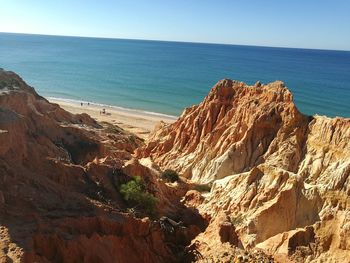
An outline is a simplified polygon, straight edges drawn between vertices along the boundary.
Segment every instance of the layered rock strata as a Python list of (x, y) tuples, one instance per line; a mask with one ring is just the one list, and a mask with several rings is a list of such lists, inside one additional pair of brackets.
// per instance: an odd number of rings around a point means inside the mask
[[(201, 219), (179, 203), (180, 197), (175, 194), (173, 189), (154, 178), (154, 171), (140, 164), (132, 156), (135, 149), (142, 144), (141, 140), (117, 127), (106, 123), (100, 124), (85, 114), (75, 115), (68, 113), (55, 104), (50, 104), (47, 100), (40, 96), (18, 76), (11, 72), (0, 70), (0, 258), (0, 262), (177, 262), (183, 257), (184, 248), (201, 229), (190, 223)], [(131, 176), (141, 176), (146, 183), (147, 188), (159, 199), (157, 210), (161, 215), (170, 215), (189, 216), (182, 228), (169, 234), (163, 229), (157, 217), (136, 216), (128, 208), (120, 193), (119, 188), (121, 184), (127, 182)]]
[[(185, 110), (181, 116), (174, 124), (162, 126), (154, 132), (148, 144), (138, 149), (136, 154), (140, 158), (149, 158), (161, 167), (174, 169), (194, 183), (205, 184), (213, 184), (210, 193), (203, 195), (202, 199), (195, 194), (187, 195), (185, 201), (191, 205), (190, 195), (196, 198), (192, 203), (202, 202), (197, 207), (204, 217), (210, 218), (209, 226), (206, 231), (198, 236), (193, 242), (204, 257), (210, 257), (216, 249), (222, 248), (223, 243), (251, 251), (259, 249), (273, 256), (278, 260), (314, 261), (329, 259), (333, 262), (343, 262), (350, 257), (349, 238), (350, 150), (350, 119), (303, 115), (296, 109), (292, 95), (282, 82), (278, 81), (265, 85), (260, 83), (250, 86), (238, 81), (222, 80), (215, 85), (202, 103)], [(223, 228), (230, 232), (229, 237), (223, 239), (221, 233)]]

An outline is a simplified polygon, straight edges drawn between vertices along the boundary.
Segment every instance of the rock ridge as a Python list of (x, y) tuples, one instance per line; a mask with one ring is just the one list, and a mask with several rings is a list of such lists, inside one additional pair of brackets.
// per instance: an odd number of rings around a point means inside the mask
[[(350, 183), (350, 119), (319, 116), (306, 116), (299, 112), (294, 103), (292, 94), (280, 80), (265, 85), (258, 82), (251, 87), (242, 82), (225, 79), (218, 82), (211, 90), (202, 103), (186, 109), (176, 122), (170, 125), (164, 125), (154, 132), (147, 143), (136, 150), (136, 157), (150, 159), (164, 169), (173, 169), (193, 183), (202, 184), (212, 184), (210, 192), (199, 196), (193, 192), (187, 195), (185, 201), (189, 205), (196, 203), (201, 214), (210, 221), (206, 230), (194, 239), (192, 243), (204, 258), (219, 258), (224, 255), (230, 255), (233, 247), (239, 247), (251, 252), (261, 250), (270, 255), (278, 262), (286, 262), (290, 260), (298, 262), (321, 262), (326, 259), (330, 262), (345, 262), (349, 255), (348, 238), (343, 239), (348, 233)], [(222, 232), (231, 231), (230, 237), (237, 241), (231, 244), (223, 241)]]
[[(134, 150), (143, 143), (142, 140), (118, 127), (104, 123), (98, 123), (86, 114), (74, 115), (49, 102), (40, 96), (15, 73), (1, 70), (0, 75), (0, 255), (0, 262), (178, 262), (185, 257), (185, 247), (197, 233), (204, 230), (205, 224), (197, 226), (203, 220), (197, 211), (188, 209), (180, 203), (179, 193), (185, 191), (186, 185), (182, 184), (175, 190), (157, 179), (158, 171), (142, 165), (133, 156)], [(145, 183), (146, 190), (154, 194), (158, 201), (156, 210), (161, 216), (181, 217), (183, 224), (181, 228), (174, 229), (172, 234), (167, 233), (163, 228), (157, 216), (140, 215), (125, 202), (119, 190), (120, 185), (130, 180), (134, 176), (140, 176)]]
[[(200, 104), (187, 108), (175, 123), (168, 125), (161, 123), (145, 143), (134, 135), (110, 124), (98, 123), (86, 114), (73, 115), (40, 96), (15, 73), (0, 69), (0, 262), (245, 262), (347, 262), (350, 257), (350, 119), (302, 115), (294, 104), (292, 94), (281, 81), (248, 85), (239, 81), (225, 79), (218, 82)], [(144, 215), (137, 208), (128, 206), (119, 190), (121, 184), (128, 182), (135, 176), (141, 177), (146, 191), (157, 198), (156, 215)], [(160, 175), (166, 168), (179, 172), (180, 180), (173, 183), (165, 182)]]

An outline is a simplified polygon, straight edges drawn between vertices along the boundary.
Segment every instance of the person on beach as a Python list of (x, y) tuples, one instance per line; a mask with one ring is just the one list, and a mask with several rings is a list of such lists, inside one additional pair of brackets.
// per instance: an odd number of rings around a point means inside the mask
[(105, 114), (106, 113), (105, 108), (103, 108), (102, 113), (103, 114)]
[(81, 101), (81, 106), (83, 106), (83, 103)]

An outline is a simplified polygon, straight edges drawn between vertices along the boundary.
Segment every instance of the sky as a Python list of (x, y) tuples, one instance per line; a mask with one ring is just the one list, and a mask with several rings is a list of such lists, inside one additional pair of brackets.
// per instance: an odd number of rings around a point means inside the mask
[(344, 50), (350, 50), (350, 0), (5, 0), (4, 0), (0, 0), (0, 32), (9, 32), (77, 36), (160, 40), (213, 43), (308, 48)]

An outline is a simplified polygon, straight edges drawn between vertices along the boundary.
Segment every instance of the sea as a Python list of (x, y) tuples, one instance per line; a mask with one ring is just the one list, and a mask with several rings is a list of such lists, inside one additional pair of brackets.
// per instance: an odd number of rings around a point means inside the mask
[(265, 83), (281, 79), (294, 95), (294, 100), (299, 110), (305, 114), (350, 117), (350, 51), (341, 51), (233, 45), (137, 40), (76, 37), (0, 33), (0, 67), (17, 73), (42, 96), (49, 98), (58, 98), (77, 102), (81, 101), (174, 116), (180, 115), (184, 108), (200, 103), (217, 81), (224, 78), (230, 78), (252, 84), (258, 81)]

